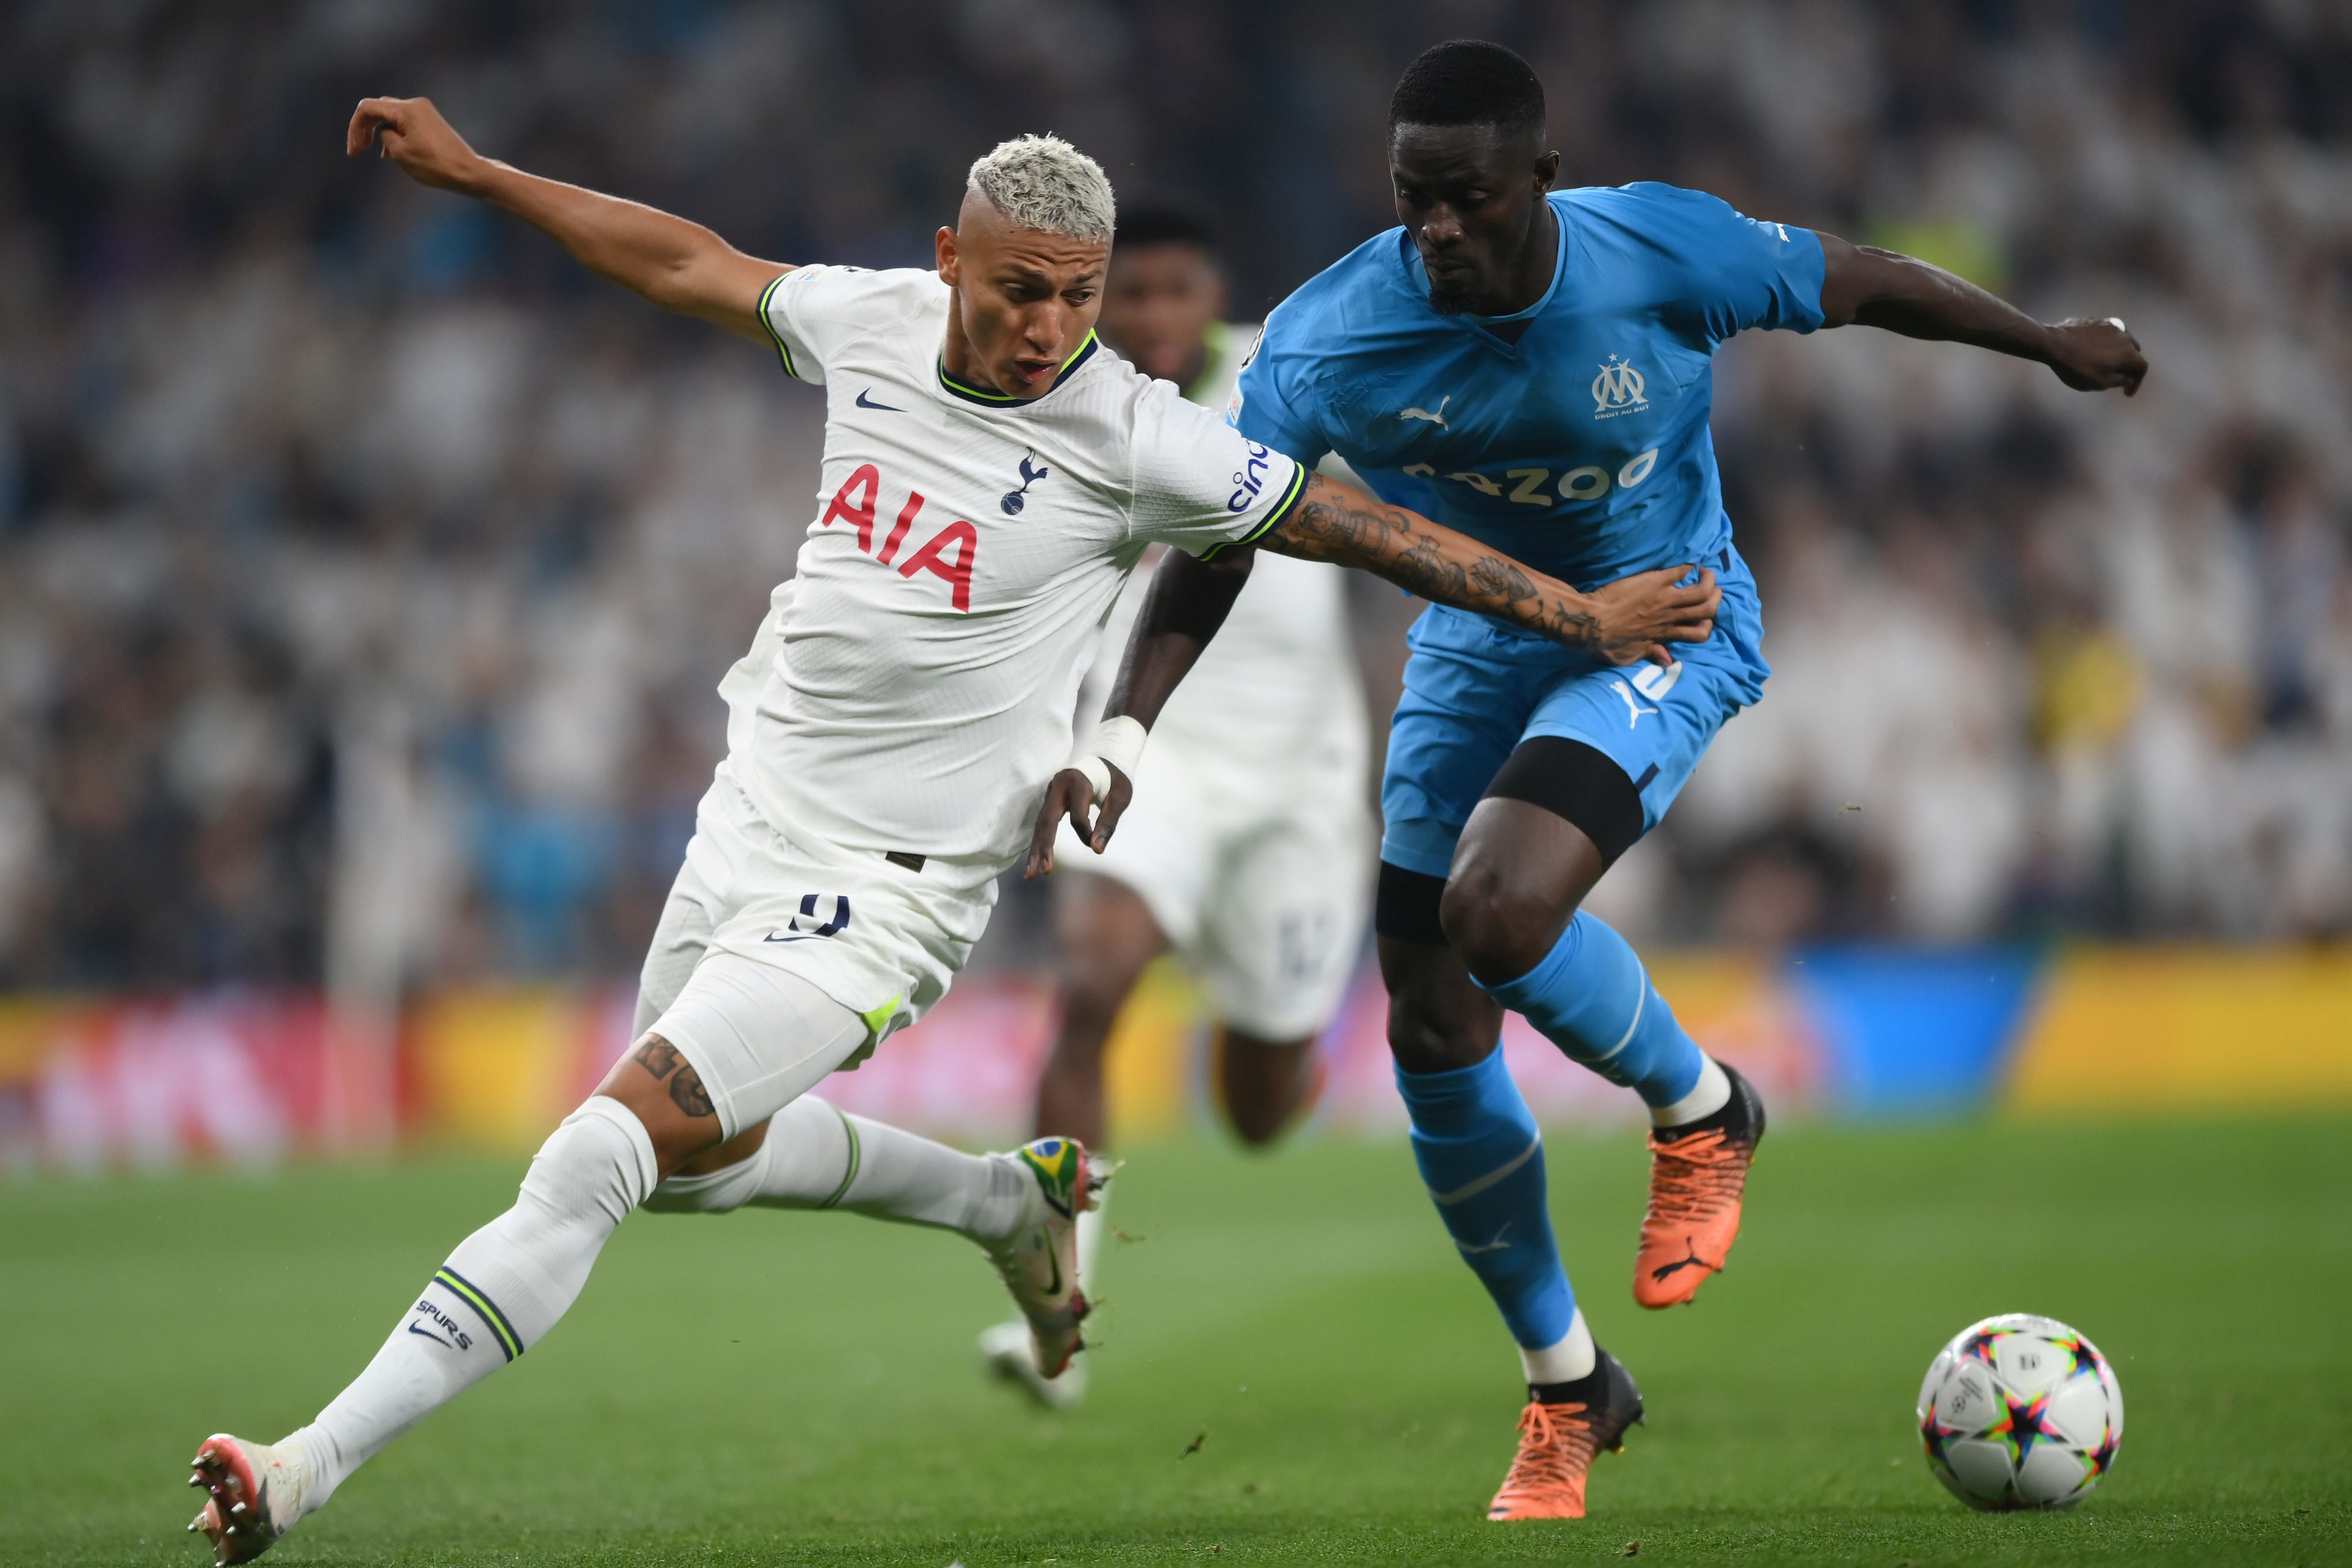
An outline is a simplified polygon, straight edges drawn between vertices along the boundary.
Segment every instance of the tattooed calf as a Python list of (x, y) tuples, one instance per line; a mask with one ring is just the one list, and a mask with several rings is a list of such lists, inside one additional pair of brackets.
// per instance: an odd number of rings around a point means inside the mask
[(648, 1035), (633, 1053), (632, 1059), (658, 1081), (667, 1080), (670, 1097), (678, 1109), (690, 1117), (699, 1118), (715, 1115), (714, 1105), (697, 1071), (675, 1047), (659, 1037)]

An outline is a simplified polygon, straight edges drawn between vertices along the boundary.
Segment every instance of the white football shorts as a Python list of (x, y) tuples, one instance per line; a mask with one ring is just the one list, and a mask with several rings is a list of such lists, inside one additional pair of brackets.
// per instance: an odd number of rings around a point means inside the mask
[(1134, 800), (1104, 854), (1097, 856), (1065, 822), (1056, 847), (1057, 875), (1073, 871), (1112, 877), (1139, 894), (1183, 962), (1208, 988), (1221, 1022), (1262, 1040), (1302, 1039), (1322, 1030), (1337, 1010), (1360, 954), (1367, 919), (1376, 837), (1359, 770), (1276, 771), (1252, 775), (1229, 764), (1202, 767), (1176, 747), (1144, 753)]
[(656, 927), (641, 975), (635, 1032), (655, 1031), (679, 1050), (699, 1074), (729, 1137), (776, 1113), (832, 1070), (858, 1063), (888, 1034), (916, 1019), (943, 996), (984, 929), (996, 898), (995, 865), (976, 859), (929, 858), (918, 869), (872, 851), (850, 849), (778, 830), (761, 818), (724, 762), (698, 808), (696, 830)]

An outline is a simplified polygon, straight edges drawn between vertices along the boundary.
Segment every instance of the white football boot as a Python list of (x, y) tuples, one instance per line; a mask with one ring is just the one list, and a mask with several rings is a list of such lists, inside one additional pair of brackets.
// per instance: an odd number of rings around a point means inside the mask
[(979, 1346), (986, 1370), (1019, 1389), (1047, 1408), (1066, 1411), (1078, 1403), (1086, 1389), (1087, 1369), (1083, 1362), (1074, 1359), (1059, 1376), (1048, 1380), (1040, 1375), (1031, 1333), (1025, 1321), (1015, 1319), (992, 1325), (980, 1335)]
[(1047, 1136), (992, 1158), (1013, 1163), (1030, 1178), (1022, 1219), (1003, 1240), (986, 1249), (1027, 1324), (1033, 1364), (1031, 1375), (1047, 1385), (1066, 1375), (1073, 1355), (1083, 1346), (1079, 1327), (1091, 1309), (1077, 1281), (1076, 1216), (1092, 1206), (1109, 1172), (1091, 1169), (1085, 1149), (1074, 1140)]
[(264, 1553), (302, 1515), (310, 1468), (299, 1446), (267, 1446), (219, 1433), (204, 1441), (194, 1460), (189, 1484), (207, 1490), (208, 1499), (187, 1530), (204, 1533), (215, 1547), (216, 1565), (242, 1564)]

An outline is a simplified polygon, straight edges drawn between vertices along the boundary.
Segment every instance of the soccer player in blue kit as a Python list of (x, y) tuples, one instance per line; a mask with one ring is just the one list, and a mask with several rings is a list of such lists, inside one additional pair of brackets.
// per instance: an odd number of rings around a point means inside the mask
[[(1528, 1392), (1515, 1459), (1489, 1518), (1581, 1518), (1589, 1463), (1643, 1415), (1633, 1377), (1595, 1343), (1562, 1269), (1549, 1218), (1540, 1135), (1496, 1049), (1503, 1009), (1517, 1009), (1571, 1058), (1638, 1093), (1651, 1109), (1652, 1193), (1637, 1253), (1634, 1296), (1649, 1309), (1686, 1302), (1726, 1260), (1765, 1111), (1753, 1088), (1692, 1042), (1621, 936), (1578, 906), (1611, 864), (1661, 819), (1724, 721), (1760, 697), (1768, 673), (1755, 581), (1733, 544), (1708, 429), (1713, 352), (1750, 326), (1808, 331), (1856, 322), (2041, 361), (2075, 389), (2136, 391), (2147, 367), (2136, 341), (2115, 319), (2040, 323), (1964, 280), (1918, 260), (1738, 213), (1714, 196), (1656, 183), (1552, 192), (1560, 155), (1545, 150), (1541, 83), (1518, 56), (1495, 44), (1456, 41), (1431, 48), (1406, 70), (1392, 98), (1388, 152), (1401, 226), (1374, 237), (1305, 285), (1271, 314), (1228, 412), (1243, 434), (1309, 465), (1335, 451), (1389, 504), (1418, 511), (1580, 589), (1669, 566), (1721, 592), (1708, 635), (1621, 667), (1475, 614), (1433, 604), (1417, 621), (1388, 753), (1376, 934), (1391, 1004), (1388, 1031), (1420, 1169), (1444, 1222), (1520, 1347)], [(1244, 551), (1208, 563), (1173, 556), (1154, 584), (1110, 708), (1149, 721), (1247, 570)]]

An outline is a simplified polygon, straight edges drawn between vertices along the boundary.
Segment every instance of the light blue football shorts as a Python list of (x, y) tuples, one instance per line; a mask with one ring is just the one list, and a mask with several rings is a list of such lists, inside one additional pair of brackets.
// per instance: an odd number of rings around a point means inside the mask
[(1381, 792), (1384, 862), (1433, 877), (1447, 876), (1460, 832), (1499, 768), (1523, 740), (1548, 736), (1577, 740), (1607, 755), (1622, 769), (1642, 800), (1643, 834), (1663, 818), (1722, 725), (1741, 708), (1758, 702), (1769, 670), (1761, 653), (1762, 623), (1754, 579), (1736, 550), (1727, 546), (1713, 563), (1724, 593), (1712, 634), (1704, 644), (1674, 644), (1677, 664), (1614, 666), (1478, 614), (1433, 604), (1410, 629), (1402, 694), (1393, 718)]

